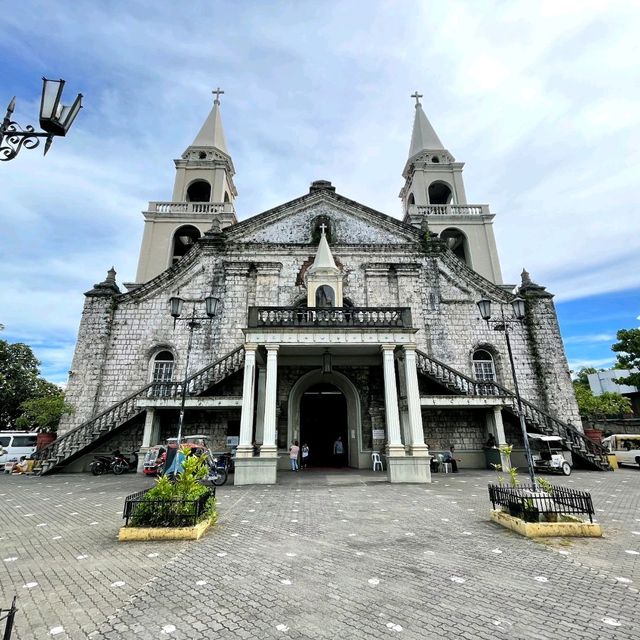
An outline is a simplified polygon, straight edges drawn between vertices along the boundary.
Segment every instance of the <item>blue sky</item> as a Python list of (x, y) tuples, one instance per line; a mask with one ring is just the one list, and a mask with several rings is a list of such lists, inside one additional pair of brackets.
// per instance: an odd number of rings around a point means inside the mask
[(640, 71), (637, 59), (640, 7), (635, 2), (403, 1), (350, 1), (242, 2), (82, 1), (56, 3), (27, 0), (0, 16), (0, 102), (17, 95), (16, 121), (36, 124), (41, 76), (65, 78), (67, 102), (80, 90), (86, 104), (68, 137), (56, 140), (46, 159), (36, 149), (0, 166), (0, 318), (6, 339), (32, 344), (49, 379), (63, 383), (70, 364), (85, 292), (114, 264), (121, 282), (134, 279), (146, 202), (171, 198), (174, 160), (192, 140), (211, 107), (211, 89), (221, 85), (226, 138), (236, 166), (237, 210), (241, 219), (303, 194), (313, 179), (330, 179), (341, 194), (393, 215), (400, 216), (399, 190), (411, 132), (414, 89), (421, 92), (426, 113), (445, 145), (465, 167), (468, 201), (491, 205), (505, 281), (517, 283), (522, 267), (555, 294), (571, 367), (609, 365), (614, 359), (610, 349), (617, 329), (639, 326), (638, 177), (640, 173)]

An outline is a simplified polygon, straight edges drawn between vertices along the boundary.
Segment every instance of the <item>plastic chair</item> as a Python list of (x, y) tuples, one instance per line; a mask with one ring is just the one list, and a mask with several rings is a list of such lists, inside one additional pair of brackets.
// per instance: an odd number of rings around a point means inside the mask
[(438, 454), (439, 467), (443, 468), (443, 469), (445, 473), (449, 473), (452, 469), (452, 465), (451, 462), (445, 462), (444, 459), (444, 455), (442, 454)]
[(376, 471), (376, 468), (379, 464), (379, 470), (383, 472), (383, 464), (379, 453), (372, 453), (371, 457), (372, 459), (373, 471)]

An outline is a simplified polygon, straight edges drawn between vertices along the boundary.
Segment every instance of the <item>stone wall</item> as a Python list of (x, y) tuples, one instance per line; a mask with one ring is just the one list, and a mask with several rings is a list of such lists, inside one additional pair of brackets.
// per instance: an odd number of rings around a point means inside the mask
[[(344, 294), (355, 306), (385, 306), (402, 305), (411, 307), (417, 347), (467, 375), (472, 375), (472, 352), (479, 347), (494, 353), (498, 381), (513, 390), (504, 335), (492, 329), (480, 318), (475, 302), (485, 295), (506, 303), (510, 295), (469, 269), (449, 252), (421, 245), (417, 231), (383, 215), (377, 219), (363, 208), (354, 211), (320, 205), (308, 207), (268, 226), (261, 217), (230, 227), (214, 241), (204, 237), (176, 266), (132, 292), (111, 298), (87, 299), (67, 393), (77, 412), (65, 421), (60, 433), (144, 386), (150, 379), (153, 355), (160, 349), (169, 349), (175, 356), (174, 380), (183, 378), (188, 335), (185, 322), (174, 323), (168, 312), (168, 298), (175, 294), (189, 300), (212, 294), (222, 298), (220, 315), (194, 332), (189, 372), (195, 372), (243, 344), (249, 304), (290, 306), (306, 296), (298, 277), (305, 263), (315, 252), (315, 246), (306, 243), (313, 219), (320, 214), (332, 218), (334, 227), (334, 257), (344, 267)], [(517, 327), (512, 336), (515, 363), (523, 396), (563, 419), (572, 418), (575, 403), (570, 385), (565, 379), (566, 366), (551, 300), (532, 307), (533, 334)], [(363, 423), (383, 426), (382, 384), (369, 385), (367, 407), (362, 410)], [(278, 400), (278, 431), (280, 443), (286, 417), (287, 372), (283, 371)], [(241, 395), (236, 384), (232, 395)], [(184, 315), (192, 309), (187, 302)]]

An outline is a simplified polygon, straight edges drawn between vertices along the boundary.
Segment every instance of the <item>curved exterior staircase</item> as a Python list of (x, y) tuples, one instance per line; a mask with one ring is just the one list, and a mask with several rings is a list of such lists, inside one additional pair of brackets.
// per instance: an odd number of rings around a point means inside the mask
[[(527, 429), (549, 435), (556, 435), (562, 437), (573, 454), (593, 468), (604, 471), (613, 469), (609, 463), (607, 450), (601, 445), (591, 440), (575, 427), (556, 418), (521, 397), (522, 406)], [(499, 396), (504, 398), (504, 409), (518, 417), (518, 407), (516, 394), (495, 382), (477, 381), (463, 374), (420, 351), (416, 351), (416, 360), (418, 371), (449, 389), (453, 394), (476, 396)]]
[[(35, 452), (34, 459), (41, 461), (40, 467), (42, 475), (60, 469), (66, 464), (84, 453), (99, 440), (116, 431), (145, 410), (138, 405), (138, 400), (150, 397), (177, 398), (181, 396), (184, 382), (156, 383), (151, 382), (117, 403), (62, 435), (51, 444)], [(191, 396), (200, 394), (240, 370), (244, 365), (245, 352), (242, 346), (195, 373), (187, 379), (187, 394)]]

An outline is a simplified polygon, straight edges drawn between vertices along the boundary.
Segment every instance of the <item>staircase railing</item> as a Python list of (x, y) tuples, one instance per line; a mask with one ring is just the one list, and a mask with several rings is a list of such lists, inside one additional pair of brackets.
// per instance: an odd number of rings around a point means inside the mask
[[(601, 445), (591, 440), (575, 427), (552, 416), (527, 400), (521, 398), (522, 405), (525, 421), (533, 428), (562, 437), (573, 452), (580, 455), (599, 468), (604, 469), (610, 469), (607, 450)], [(417, 350), (417, 368), (425, 374), (443, 383), (451, 389), (465, 395), (496, 396), (504, 397), (509, 399), (509, 409), (517, 415), (517, 398), (514, 392), (493, 381), (477, 381), (430, 356)]]
[[(151, 397), (175, 398), (181, 395), (183, 383), (152, 383), (148, 384), (64, 434), (52, 443), (34, 453), (32, 457), (42, 461), (42, 473), (46, 472), (67, 458), (78, 453), (98, 438), (113, 430), (142, 412), (143, 410), (138, 404), (138, 400)], [(187, 381), (187, 394), (192, 395), (200, 393), (213, 384), (219, 382), (241, 368), (244, 362), (244, 346), (227, 354), (215, 362), (210, 364), (191, 375)]]

